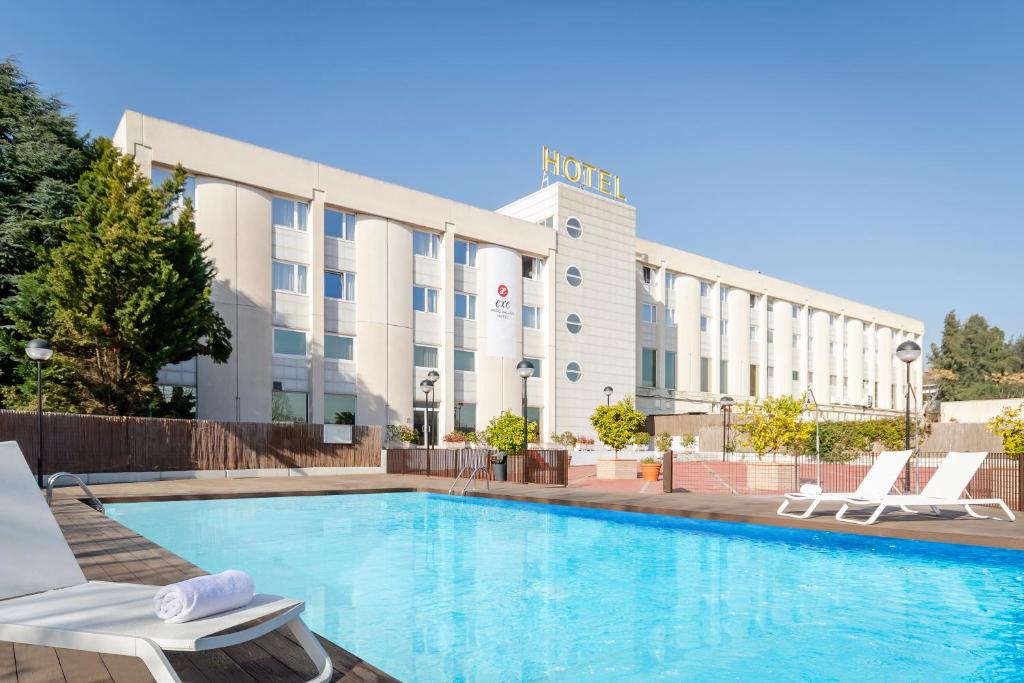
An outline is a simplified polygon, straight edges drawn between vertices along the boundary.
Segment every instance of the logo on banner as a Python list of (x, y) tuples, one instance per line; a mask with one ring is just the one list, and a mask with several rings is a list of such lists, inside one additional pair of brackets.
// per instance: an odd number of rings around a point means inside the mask
[(503, 298), (507, 297), (508, 293), (508, 287), (501, 283), (498, 287), (498, 295)]
[(513, 315), (511, 303), (508, 299), (509, 289), (505, 284), (499, 284), (497, 288), (498, 297), (495, 301), (491, 309), (491, 313), (497, 318), (501, 320), (511, 320)]

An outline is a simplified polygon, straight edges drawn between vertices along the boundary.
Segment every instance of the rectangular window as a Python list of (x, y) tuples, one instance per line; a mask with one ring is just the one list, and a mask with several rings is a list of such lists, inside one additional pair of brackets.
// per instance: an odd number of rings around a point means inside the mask
[(475, 352), (466, 350), (456, 349), (454, 352), (454, 367), (456, 371), (471, 372), (475, 372)]
[(767, 303), (767, 311), (771, 314), (774, 310), (774, 301), (770, 299)]
[(325, 297), (335, 299), (346, 301), (355, 301), (355, 274), (329, 271), (325, 271), (325, 286), (324, 293)]
[(770, 328), (767, 331), (767, 343), (772, 344), (774, 341), (774, 335), (773, 330), (774, 329)]
[(642, 348), (642, 375), (641, 384), (645, 387), (656, 387), (657, 371), (656, 364), (657, 354), (657, 350), (650, 348)]
[(666, 290), (673, 290), (675, 287), (677, 276), (676, 274), (668, 271), (666, 271), (664, 276), (665, 282), (665, 286)]
[(813, 386), (814, 382), (814, 373), (813, 371), (809, 371), (808, 376), (808, 384)]
[(272, 286), (274, 290), (302, 294), (307, 294), (307, 266), (298, 264), (274, 260), (272, 264)]
[(730, 291), (730, 288), (721, 284), (719, 288), (720, 294), (720, 299), (722, 302), (726, 302)]
[(455, 317), (471, 320), (476, 320), (476, 295), (460, 292), (456, 292), (454, 301), (455, 305)]
[(749, 328), (750, 337), (750, 341), (754, 342), (758, 341), (759, 333), (759, 327), (755, 325), (751, 325)]
[(331, 209), (325, 209), (324, 216), (324, 227), (325, 235), (331, 237), (347, 241), (355, 241), (355, 215)]
[(749, 367), (749, 395), (754, 396), (758, 396), (759, 392), (758, 391), (759, 366), (755, 364), (751, 364)]
[(542, 364), (541, 359), (537, 358), (524, 358), (528, 361), (533, 364), (534, 370), (532, 378), (538, 378), (542, 377)]
[(272, 223), (276, 227), (305, 231), (307, 230), (307, 224), (308, 204), (276, 197), (272, 198)]
[(437, 347), (416, 345), (414, 348), (414, 366), (435, 369), (439, 366), (438, 359), (438, 351)]
[(354, 339), (348, 336), (344, 336), (325, 334), (324, 353), (325, 358), (350, 361), (354, 359)]
[(542, 261), (541, 259), (529, 256), (522, 256), (522, 274), (523, 278), (534, 280), (540, 280), (542, 273)]
[(308, 419), (308, 398), (306, 393), (302, 392), (283, 391), (273, 390), (272, 395), (272, 422), (306, 423)]
[(720, 393), (726, 393), (729, 391), (728, 386), (728, 360), (720, 360)]
[(476, 243), (455, 239), (455, 263), (470, 267), (476, 267), (477, 245)]
[(711, 287), (710, 283), (704, 282), (700, 282), (700, 297), (707, 297), (710, 295)]
[(700, 332), (708, 332), (710, 321), (709, 317), (701, 315), (700, 320)]
[(799, 381), (800, 379), (800, 373), (797, 369), (791, 372), (791, 377), (793, 381)]
[[(184, 208), (184, 200), (190, 200), (194, 208), (196, 205), (196, 198), (195, 194), (196, 182), (194, 177), (190, 175), (185, 178), (183, 186), (182, 193), (179, 199), (175, 202), (177, 209), (172, 219), (177, 220), (181, 208)], [(173, 171), (169, 169), (153, 166), (151, 170), (151, 186), (158, 189), (165, 181), (173, 177)]]
[(664, 312), (665, 316), (665, 324), (672, 326), (676, 325), (676, 312), (674, 308), (670, 307), (665, 307)]
[(324, 411), (325, 423), (330, 424), (341, 424), (354, 425), (356, 414), (356, 395), (325, 394), (324, 399)]
[(800, 335), (796, 334), (792, 334), (792, 349), (800, 349)]
[(799, 310), (798, 306), (794, 305), (792, 305), (792, 318), (795, 319), (799, 317)]
[(439, 258), (440, 244), (440, 238), (438, 234), (415, 230), (413, 232), (413, 246), (415, 255), (433, 259)]
[(307, 352), (306, 347), (306, 333), (301, 331), (276, 328), (273, 331), (273, 353), (280, 355), (306, 356)]
[(538, 430), (538, 434), (540, 433), (540, 429), (542, 417), (542, 407), (531, 407), (533, 406), (527, 408), (526, 413), (527, 423), (536, 423)]
[(664, 370), (665, 374), (664, 383), (666, 388), (671, 389), (675, 389), (677, 385), (676, 380), (676, 362), (677, 356), (675, 351), (665, 351), (665, 363)]
[(641, 270), (642, 278), (643, 283), (647, 285), (651, 284), (653, 280), (653, 269), (649, 266), (642, 266)]
[(642, 321), (646, 323), (657, 323), (657, 310), (655, 304), (643, 303), (642, 306)]
[(429, 313), (437, 313), (437, 308), (438, 290), (433, 288), (418, 286), (413, 286), (413, 302), (414, 310)]
[(758, 296), (755, 294), (749, 294), (749, 307), (752, 309), (756, 309), (758, 302)]
[(476, 404), (455, 402), (455, 429), (458, 431), (471, 432), (476, 430)]
[(540, 307), (525, 305), (522, 308), (523, 328), (540, 329)]
[(720, 319), (720, 336), (727, 336), (728, 332), (728, 320), (724, 319)]
[(700, 357), (700, 391), (707, 393), (710, 392), (710, 365), (711, 359), (706, 357)]

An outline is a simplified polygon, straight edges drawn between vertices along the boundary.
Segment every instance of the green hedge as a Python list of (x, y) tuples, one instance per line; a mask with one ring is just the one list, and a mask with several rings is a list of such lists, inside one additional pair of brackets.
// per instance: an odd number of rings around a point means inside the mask
[[(879, 419), (875, 420), (834, 422), (821, 422), (819, 426), (822, 460), (826, 462), (846, 462), (852, 459), (859, 453), (870, 452), (878, 445), (887, 450), (901, 450), (905, 442), (905, 422), (901, 419)], [(801, 452), (812, 455), (816, 453), (814, 431), (802, 446)]]

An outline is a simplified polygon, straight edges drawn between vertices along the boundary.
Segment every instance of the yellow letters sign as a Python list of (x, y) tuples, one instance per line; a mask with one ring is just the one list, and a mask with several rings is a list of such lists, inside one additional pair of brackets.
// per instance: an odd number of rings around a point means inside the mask
[(620, 193), (620, 177), (605, 170), (569, 155), (562, 156), (558, 151), (551, 150), (546, 146), (542, 146), (542, 167), (545, 172), (549, 171), (573, 184), (579, 184), (587, 188), (621, 201), (626, 201), (626, 196)]

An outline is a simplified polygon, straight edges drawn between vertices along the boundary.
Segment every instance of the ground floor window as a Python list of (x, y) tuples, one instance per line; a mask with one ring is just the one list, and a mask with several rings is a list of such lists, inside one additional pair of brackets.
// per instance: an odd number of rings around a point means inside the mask
[(756, 397), (758, 394), (759, 366), (755, 364), (751, 364), (749, 367), (749, 394)]
[(700, 357), (700, 392), (710, 392), (710, 365), (711, 359), (706, 357)]
[(536, 423), (538, 435), (542, 434), (541, 429), (543, 408), (539, 407), (527, 407), (526, 415), (528, 424), (530, 422)]
[(272, 421), (288, 423), (306, 423), (308, 419), (308, 395), (303, 392), (284, 391), (276, 390), (272, 392)]
[(431, 445), (438, 445), (437, 429), (439, 409), (441, 409), (441, 403), (435, 403), (431, 405), (423, 401), (418, 401), (414, 403), (414, 428), (420, 435), (421, 439), (420, 444), (424, 443), (423, 439), (425, 435)]
[(476, 431), (477, 418), (476, 417), (476, 404), (458, 402), (455, 407), (454, 422), (456, 431), (469, 432)]
[(327, 394), (324, 397), (324, 420), (325, 424), (355, 425), (356, 412), (356, 397), (353, 395)]
[(642, 348), (642, 386), (647, 387), (655, 387), (657, 378), (656, 358), (657, 350), (652, 348)]
[(720, 360), (720, 393), (724, 394), (728, 392), (728, 360)]
[(196, 388), (191, 386), (156, 385), (157, 395), (150, 409), (150, 417), (193, 419), (197, 416), (196, 409), (197, 400), (196, 395)]
[(677, 356), (675, 351), (666, 351), (665, 354), (665, 369), (664, 367), (665, 377), (664, 384), (667, 389), (676, 389), (677, 386), (676, 377), (677, 372), (676, 367), (676, 362)]

